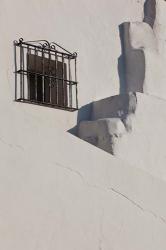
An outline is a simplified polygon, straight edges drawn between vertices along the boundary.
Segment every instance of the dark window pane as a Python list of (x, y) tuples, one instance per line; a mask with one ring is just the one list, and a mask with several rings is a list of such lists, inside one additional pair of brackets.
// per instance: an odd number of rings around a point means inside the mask
[[(62, 106), (67, 106), (67, 81), (63, 81), (67, 79), (67, 67), (66, 63), (63, 63), (59, 61), (55, 62), (54, 60), (50, 60), (47, 58), (43, 58), (39, 56), (31, 54), (27, 54), (27, 69), (29, 73), (28, 76), (28, 81), (30, 93), (29, 92), (30, 100), (42, 102), (43, 98), (43, 92), (44, 94), (44, 102), (49, 103), (56, 104)], [(43, 79), (44, 81), (44, 91), (43, 88)], [(42, 75), (37, 75), (38, 73)]]

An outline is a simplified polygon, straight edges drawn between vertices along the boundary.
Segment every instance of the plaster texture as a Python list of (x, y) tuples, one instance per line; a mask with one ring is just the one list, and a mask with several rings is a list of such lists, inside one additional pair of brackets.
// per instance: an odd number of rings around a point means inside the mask
[(155, 35), (157, 39), (157, 46), (159, 54), (165, 57), (166, 57), (166, 42), (165, 44), (166, 30), (165, 19), (166, 5), (165, 1), (158, 0), (156, 6), (156, 20), (154, 25), (154, 29)]
[[(124, 73), (123, 92), (140, 92), (149, 94), (160, 97), (165, 98), (165, 80), (166, 76), (165, 69), (165, 41), (164, 43), (165, 32), (163, 32), (165, 28), (165, 21), (162, 13), (164, 13), (163, 10), (166, 10), (166, 5), (164, 1), (147, 0), (149, 1), (145, 1), (144, 8), (144, 17), (143, 22), (126, 22), (121, 25), (121, 36), (122, 54)], [(162, 39), (158, 36), (162, 28), (163, 30)]]
[(151, 96), (137, 93), (137, 107), (134, 115), (130, 116), (130, 122), (132, 128), (132, 132), (127, 134), (127, 136), (124, 136), (117, 147), (116, 152), (119, 157), (123, 159), (127, 159), (132, 165), (139, 164), (139, 168), (140, 167), (160, 178), (166, 180), (165, 158), (166, 156), (165, 147), (166, 133), (165, 135), (166, 112), (166, 104), (165, 100)]
[[(80, 123), (78, 136), (83, 139), (87, 140), (90, 144), (93, 139), (91, 137), (95, 136), (96, 147), (97, 146), (121, 159), (125, 160), (130, 164), (134, 166), (138, 166), (148, 172), (162, 179), (166, 180), (165, 158), (166, 158), (165, 145), (166, 137), (165, 133), (166, 113), (166, 100), (152, 96), (139, 93), (131, 94), (129, 94), (116, 96), (104, 99), (93, 103), (91, 118), (92, 122), (82, 122)], [(116, 133), (114, 125), (116, 122)], [(101, 137), (103, 144), (100, 144)], [(123, 124), (123, 130), (120, 124)], [(92, 129), (95, 133), (95, 135), (92, 133)], [(102, 122), (103, 124), (98, 127)], [(107, 139), (105, 136), (107, 133)], [(107, 124), (107, 127), (104, 125)]]
[(8, 0), (1, 0), (0, 21), (0, 29), (3, 36), (0, 42), (1, 51), (0, 66), (1, 70), (0, 79), (4, 91), (0, 96), (6, 106), (12, 98), (13, 100), (14, 86), (14, 74), (13, 41), (22, 37), (26, 40), (45, 39), (57, 42), (65, 48), (72, 52), (78, 52), (79, 106), (84, 105), (91, 101), (103, 98), (107, 96), (118, 94), (120, 89), (118, 67), (118, 59), (121, 53), (121, 48), (120, 43), (118, 26), (125, 21), (141, 21), (143, 13), (143, 0), (139, 1), (127, 0), (106, 0), (102, 1), (66, 0), (28, 0), (18, 0), (14, 1)]
[(165, 98), (165, 91), (166, 93), (165, 84), (166, 73), (165, 68), (165, 55), (161, 55), (158, 51), (157, 44), (157, 39), (154, 32), (151, 27), (147, 24), (142, 22), (137, 22), (135, 23), (124, 23), (122, 27), (123, 29), (123, 38), (122, 42), (124, 58), (125, 77), (126, 85), (126, 92), (134, 91), (141, 92), (149, 94), (160, 97)]
[[(132, 24), (128, 22), (121, 24), (121, 33), (122, 53), (123, 60), (124, 78), (125, 85), (124, 90), (124, 92), (127, 93), (136, 91), (143, 92), (143, 88), (145, 77), (145, 70), (146, 72), (145, 66), (146, 62), (144, 53), (142, 49), (142, 46), (135, 48), (134, 47), (131, 42), (132, 42), (132, 37), (133, 37), (137, 44), (139, 39), (141, 40), (141, 45), (142, 45), (143, 42), (142, 37), (140, 39), (140, 35), (136, 33), (132, 35), (130, 31), (131, 31), (131, 26)], [(150, 29), (149, 25), (146, 26)]]
[[(79, 2), (75, 0), (67, 1), (49, 0), (46, 2), (42, 0), (28, 1), (17, 0), (13, 2), (10, 0), (1, 0), (0, 21), (1, 19), (0, 29), (4, 38), (0, 40), (0, 45), (2, 49), (0, 61), (1, 73), (0, 79), (4, 90), (0, 97), (6, 107), (14, 97), (14, 74), (10, 73), (14, 71), (13, 48), (12, 42), (22, 37), (26, 40), (44, 39), (57, 42), (70, 51), (78, 51), (78, 61), (79, 103), (80, 107), (92, 101), (104, 98), (108, 96), (119, 94), (121, 87), (120, 79), (122, 78), (119, 61), (121, 54), (121, 47), (118, 26), (125, 22), (142, 22), (144, 15), (144, 0), (137, 1), (129, 0), (115, 0), (100, 2), (78, 0)], [(156, 0), (156, 20), (154, 26), (154, 32), (157, 39), (157, 45), (158, 53), (164, 58), (157, 60), (154, 55), (153, 60), (150, 59), (152, 66), (160, 63), (159, 67), (166, 64), (166, 59), (165, 55), (166, 49), (165, 41), (166, 37), (165, 22), (165, 18), (166, 5), (164, 0)], [(162, 94), (162, 97), (165, 98), (165, 91), (163, 85), (165, 74), (160, 76), (162, 84), (158, 88), (160, 93), (156, 94), (154, 88), (156, 81), (152, 81), (153, 89), (153, 94), (157, 95)], [(142, 38), (146, 39), (143, 33)], [(28, 17), (31, 12), (31, 18)]]
[(94, 120), (100, 119), (103, 118), (109, 118), (107, 117), (113, 118), (117, 117), (123, 120), (124, 119), (129, 115), (135, 113), (137, 102), (137, 97), (135, 93), (128, 93), (130, 94), (125, 94), (114, 96), (97, 101), (93, 102), (92, 107), (91, 119)]
[[(141, 49), (144, 51), (145, 61), (145, 76), (143, 84), (143, 92), (146, 93), (156, 96), (160, 97), (165, 98), (165, 80), (166, 76), (165, 65), (165, 61), (164, 56), (159, 54), (157, 48), (157, 41), (155, 35), (153, 31), (148, 24), (142, 23), (132, 23), (130, 27), (131, 44), (134, 49)], [(139, 73), (141, 74), (140, 70)]]
[[(77, 112), (69, 113), (64, 111), (13, 102), (14, 96), (14, 69), (13, 40), (22, 37), (26, 40), (44, 39), (57, 42), (70, 51), (78, 51), (78, 57), (79, 103), (80, 107), (111, 95), (118, 95), (120, 91), (120, 74), (118, 70), (118, 62), (121, 55), (121, 50), (118, 26), (122, 23), (129, 22), (142, 21), (144, 13), (143, 9), (144, 1), (122, 0), (87, 1), (81, 0), (14, 0), (1, 0), (0, 17), (0, 28), (2, 36), (0, 43), (1, 52), (0, 61), (0, 113), (1, 117), (0, 130), (0, 249), (7, 250), (78, 250), (134, 250), (165, 250), (166, 242), (166, 185), (163, 179), (165, 171), (163, 153), (165, 144), (164, 139), (164, 126), (165, 112), (163, 108), (165, 101), (146, 96), (136, 95), (116, 97), (113, 111), (118, 115), (110, 117), (102, 117), (98, 129), (104, 125), (116, 140), (115, 147), (119, 154), (115, 157), (66, 132), (77, 124)], [(164, 15), (165, 2), (157, 2), (157, 11), (154, 31), (157, 38), (157, 47), (161, 56), (166, 51), (165, 42), (166, 35), (164, 23)], [(160, 149), (159, 158), (155, 158), (156, 144)], [(140, 156), (136, 151), (135, 137), (140, 150)], [(95, 114), (94, 119), (98, 119), (97, 102)], [(139, 100), (138, 107), (135, 102), (139, 96)], [(154, 144), (151, 149), (152, 137)], [(114, 110), (117, 105), (121, 107)], [(147, 157), (145, 151), (149, 152)]]
[[(1, 190), (0, 195), (1, 204), (0, 209), (0, 248), (7, 250), (27, 250), (31, 249), (52, 250), (59, 249), (64, 250), (73, 249), (88, 250), (95, 249), (140, 250), (155, 249), (165, 250), (166, 240), (166, 201), (165, 197), (166, 187), (165, 182), (136, 167), (122, 161), (64, 131), (63, 127), (52, 125), (50, 120), (50, 128), (43, 120), (42, 124), (37, 118), (25, 113), (25, 117), (22, 119), (17, 103), (17, 108), (13, 109), (12, 136), (8, 133), (0, 136), (0, 168), (1, 172), (0, 183)], [(6, 116), (6, 121), (11, 122), (11, 114)], [(3, 120), (0, 125), (1, 130), (4, 125)]]
[(126, 133), (130, 131), (132, 128), (130, 116), (135, 113), (137, 102), (136, 94), (132, 93), (128, 93), (130, 94), (125, 94), (112, 97), (97, 101), (92, 104), (92, 110), (90, 118), (90, 121), (81, 121), (78, 127), (78, 136), (82, 139), (110, 153), (115, 154), (115, 146), (120, 138)]
[(79, 128), (78, 134), (80, 138), (112, 154), (114, 153), (114, 145), (116, 144), (116, 140), (122, 136), (126, 131), (125, 127), (121, 119), (115, 118), (107, 118), (103, 119), (99, 119), (96, 121), (89, 121), (81, 122)]

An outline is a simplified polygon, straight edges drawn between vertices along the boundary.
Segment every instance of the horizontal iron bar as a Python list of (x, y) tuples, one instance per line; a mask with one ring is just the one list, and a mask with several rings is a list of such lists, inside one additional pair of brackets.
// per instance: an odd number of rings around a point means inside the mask
[[(37, 51), (37, 52), (44, 53), (46, 55), (50, 55), (55, 57), (56, 56), (57, 58), (61, 58), (63, 57), (68, 60), (70, 59), (71, 59), (71, 60), (76, 58), (72, 57), (71, 56), (64, 53), (62, 53), (58, 51), (58, 52), (50, 50), (48, 49), (46, 52), (45, 48), (40, 47), (40, 48), (33, 47), (35, 46), (31, 45), (28, 47), (24, 45), (22, 47), (23, 49), (36, 51), (37, 48)], [(20, 47), (20, 45), (15, 45), (18, 47)], [(48, 57), (43, 57), (46, 58)], [(32, 55), (34, 55), (33, 53)]]
[[(52, 78), (56, 80), (59, 80), (64, 81), (68, 83), (72, 83), (71, 85), (76, 85), (79, 83), (71, 80), (69, 80), (65, 79), (56, 77), (51, 75), (43, 74), (36, 72), (29, 71), (23, 70), (19, 70), (13, 73), (19, 74), (30, 75), (44, 76), (42, 77)], [(67, 84), (69, 85), (71, 84)]]
[(58, 44), (54, 42), (50, 43), (53, 44), (67, 52), (68, 54), (72, 55), (74, 54), (65, 49), (61, 46)]
[(31, 104), (43, 106), (47, 107), (60, 109), (72, 112), (75, 111), (76, 111), (79, 109), (77, 108), (70, 107), (66, 106), (62, 106), (55, 104), (43, 102), (29, 100), (20, 98), (21, 99), (14, 100), (17, 102), (21, 102)]
[(22, 39), (21, 37), (19, 40), (20, 43), (24, 43), (22, 42), (30, 44), (28, 43), (37, 43), (41, 44), (41, 42), (43, 42), (45, 43), (41, 45), (45, 46), (43, 45), (50, 46), (48, 47), (54, 46), (55, 49), (55, 45), (63, 50), (67, 52), (67, 53), (72, 55), (74, 53), (72, 53), (65, 49), (63, 47), (58, 44), (54, 42), (51, 42), (51, 43), (44, 39), (44, 40), (29, 41), (24, 41), (23, 37)]
[[(15, 43), (15, 46), (19, 47), (23, 45), (25, 45), (29, 47), (37, 48), (38, 49), (42, 52), (43, 50), (46, 51), (51, 52), (49, 51), (59, 54), (66, 56), (67, 56), (67, 58), (73, 59), (77, 57), (77, 54), (69, 54), (55, 50), (51, 49), (52, 48), (42, 47), (37, 45), (31, 44), (24, 42), (20, 43), (19, 41), (19, 43)], [(28, 47), (23, 47), (26, 48)]]

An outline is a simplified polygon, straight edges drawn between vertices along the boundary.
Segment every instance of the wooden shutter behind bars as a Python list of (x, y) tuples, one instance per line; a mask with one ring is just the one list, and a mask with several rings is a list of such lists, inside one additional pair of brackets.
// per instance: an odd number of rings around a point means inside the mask
[[(50, 60), (48, 58), (44, 58), (44, 59), (40, 56), (39, 56), (32, 54), (27, 54), (27, 62), (28, 78), (29, 92), (30, 100), (35, 101), (42, 102), (43, 98), (43, 91), (44, 93), (44, 102), (48, 103), (55, 104), (62, 106), (67, 106), (67, 82), (63, 80), (67, 79), (67, 64), (60, 61)], [(35, 73), (39, 73), (42, 75), (36, 75), (36, 80), (35, 77)], [(44, 77), (44, 92), (43, 89), (43, 75)], [(55, 77), (60, 79), (58, 79), (52, 78), (51, 76)], [(36, 98), (36, 91), (37, 93), (37, 101)], [(43, 68), (43, 64), (44, 62), (44, 66)], [(50, 88), (51, 86), (51, 90), (50, 92)], [(44, 68), (44, 73), (43, 71)]]

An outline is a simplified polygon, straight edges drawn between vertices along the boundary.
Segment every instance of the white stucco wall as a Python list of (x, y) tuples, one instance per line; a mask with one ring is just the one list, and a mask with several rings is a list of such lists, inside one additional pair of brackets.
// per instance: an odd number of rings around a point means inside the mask
[(117, 139), (117, 144), (115, 147), (115, 152), (116, 156), (129, 162), (133, 166), (138, 166), (151, 174), (156, 176), (161, 179), (166, 180), (166, 154), (165, 150), (166, 136), (165, 130), (166, 118), (166, 101), (160, 98), (155, 97), (143, 94), (138, 93), (136, 94), (137, 102), (135, 114), (134, 114), (129, 117), (130, 121), (131, 130), (129, 133), (125, 133), (118, 141)]
[(65, 133), (59, 128), (48, 127), (44, 123), (40, 125), (40, 131), (38, 125), (32, 125), (28, 122), (23, 124), (20, 119), (18, 129), (20, 133), (14, 130), (13, 135), (17, 133), (17, 143), (13, 144), (11, 140), (1, 137), (0, 142), (1, 153), (0, 178), (0, 198), (1, 202), (0, 211), (0, 248), (6, 250), (27, 250), (31, 249), (36, 250), (50, 250), (59, 249), (63, 250), (74, 249), (89, 250), (93, 249), (120, 250), (126, 249), (131, 250), (149, 249), (154, 250), (158, 249), (165, 250), (166, 240), (165, 236), (166, 232), (166, 202), (165, 197), (166, 187), (165, 183), (139, 169), (131, 167), (108, 154), (67, 133)]
[[(107, 1), (109, 0), (99, 1), (86, 1), (78, 0), (65, 1), (60, 0), (52, 1), (44, 1), (40, 0), (30, 1), (21, 1), (1, 0), (0, 19), (0, 28), (2, 36), (0, 43), (2, 49), (0, 61), (1, 69), (1, 81), (5, 92), (2, 93), (1, 99), (9, 101), (13, 99), (14, 87), (14, 74), (11, 73), (14, 71), (13, 58), (13, 47), (12, 42), (22, 37), (26, 40), (45, 39), (52, 41), (56, 41), (71, 51), (77, 51), (79, 64), (78, 67), (79, 93), (79, 102), (80, 106), (97, 99), (100, 99), (112, 95), (118, 94), (119, 90), (118, 59), (121, 54), (121, 49), (118, 26), (125, 21), (142, 21), (143, 15), (143, 8), (144, 0), (139, 1), (127, 0)], [(166, 5), (164, 0), (157, 0), (157, 15), (154, 29), (158, 45), (158, 50), (163, 57), (165, 54), (165, 41), (166, 37), (165, 26), (165, 14)], [(163, 65), (166, 63), (163, 59)]]
[(155, 34), (157, 38), (158, 48), (159, 53), (163, 56), (166, 57), (166, 45), (165, 41), (166, 37), (166, 20), (165, 16), (166, 8), (166, 4), (164, 0), (157, 0), (157, 5), (156, 12), (157, 10), (156, 20), (154, 28)]
[(11, 73), (14, 71), (13, 62), (13, 47), (12, 42), (22, 37), (26, 40), (44, 39), (57, 42), (66, 48), (70, 51), (77, 51), (79, 64), (78, 67), (79, 93), (79, 103), (82, 105), (94, 100), (119, 93), (118, 58), (121, 54), (121, 49), (118, 26), (125, 21), (141, 21), (143, 14), (143, 1), (124, 0), (108, 1), (110, 0), (99, 1), (89, 0), (91, 1), (75, 0), (68, 1), (66, 0), (29, 0), (31, 1), (19, 0), (14, 1), (8, 0), (1, 0), (0, 17), (0, 28), (2, 36), (0, 44), (2, 50), (0, 59), (1, 71), (1, 79), (8, 98), (13, 98), (14, 75)]
[[(1, 126), (1, 134), (7, 133), (9, 136), (14, 137), (10, 128), (10, 124), (14, 122), (13, 128), (17, 128), (17, 121), (15, 118), (14, 109), (19, 112), (23, 123), (30, 117), (32, 124), (43, 122), (47, 123), (49, 129), (50, 123), (63, 128), (67, 130), (75, 126), (77, 122), (77, 112), (71, 113), (28, 105), (17, 104), (13, 102), (14, 96), (14, 60), (13, 41), (22, 37), (26, 40), (44, 39), (57, 42), (69, 50), (78, 52), (78, 77), (79, 85), (78, 94), (79, 108), (94, 100), (119, 93), (118, 57), (121, 55), (121, 49), (118, 26), (125, 21), (129, 21), (142, 20), (143, 12), (143, 1), (122, 0), (110, 1), (106, 0), (101, 3), (101, 1), (81, 1), (74, 0), (68, 1), (56, 0), (42, 1), (44, 0), (23, 1), (19, 0), (15, 1), (2, 0), (0, 11), (0, 28), (2, 36), (0, 40), (1, 51), (0, 62), (0, 79), (2, 92), (0, 90), (0, 107), (1, 113), (4, 117)], [(6, 120), (7, 114), (12, 119)]]
[(155, 24), (153, 30), (148, 24), (141, 22), (135, 22), (130, 24), (130, 34), (131, 44), (134, 49), (139, 49), (143, 50), (145, 57), (145, 77), (143, 87), (143, 92), (148, 94), (166, 99), (166, 87), (165, 83), (166, 73), (165, 69), (166, 59), (166, 21), (165, 17), (166, 9), (166, 2), (163, 0), (156, 0), (156, 17)]
[(64, 0), (15, 0), (0, 0), (0, 29), (1, 33), (0, 46), (1, 50), (0, 63), (0, 113), (1, 117), (0, 130), (0, 249), (7, 250), (46, 250), (73, 250), (77, 249), (86, 250), (98, 249), (119, 250), (148, 250), (165, 249), (166, 241), (165, 237), (166, 229), (165, 224), (166, 216), (165, 183), (145, 172), (116, 159), (110, 155), (78, 139), (66, 132), (76, 124), (77, 112), (73, 113), (25, 104), (14, 103), (14, 85), (13, 40), (22, 37), (26, 40), (45, 39), (58, 42), (69, 50), (78, 52), (79, 102), (80, 106), (97, 99), (119, 93), (118, 58), (121, 53), (118, 25), (125, 21), (141, 21), (143, 14), (143, 1), (127, 0), (106, 0), (102, 1)]

